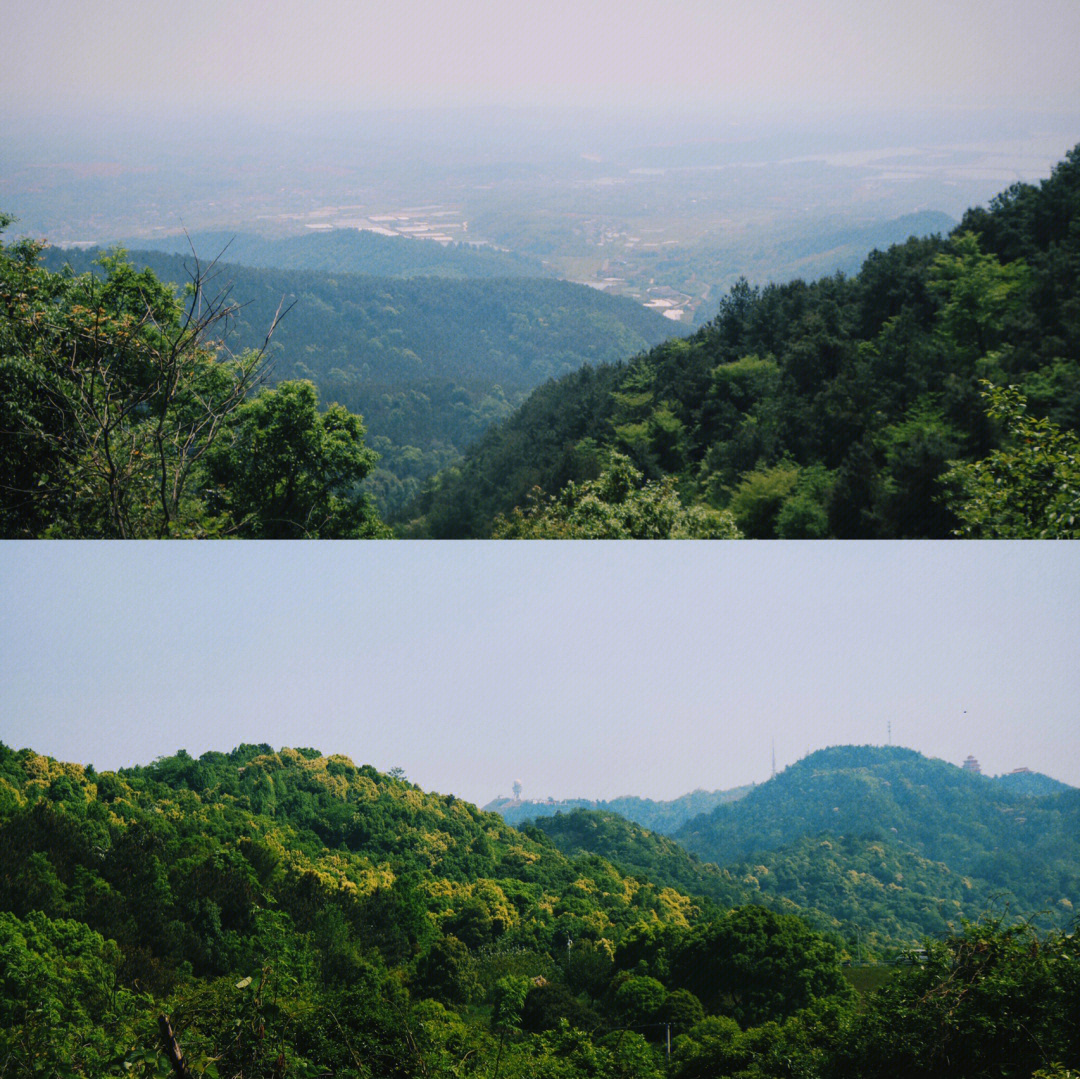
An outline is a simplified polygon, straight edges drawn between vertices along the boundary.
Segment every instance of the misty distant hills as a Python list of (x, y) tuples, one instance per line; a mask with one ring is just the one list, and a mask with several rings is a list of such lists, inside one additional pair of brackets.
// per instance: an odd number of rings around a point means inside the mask
[[(920, 211), (888, 220), (862, 225), (816, 225), (803, 231), (790, 230), (786, 238), (761, 252), (739, 270), (752, 281), (781, 282), (797, 277), (809, 280), (840, 272), (850, 276), (858, 273), (870, 252), (906, 242), (911, 236), (920, 237), (949, 233), (958, 223), (948, 214), (935, 211)], [(775, 262), (775, 269), (768, 271), (767, 260)]]
[(753, 789), (753, 784), (725, 790), (707, 791), (699, 789), (670, 801), (659, 801), (633, 796), (620, 797), (609, 801), (574, 799), (536, 801), (496, 798), (483, 807), (485, 811), (498, 812), (508, 823), (516, 825), (525, 821), (562, 814), (578, 809), (599, 811), (618, 815), (653, 832), (671, 833), (696, 816), (707, 813), (718, 805), (739, 799)]
[(549, 277), (553, 275), (540, 260), (506, 251), (460, 243), (444, 245), (437, 242), (390, 236), (349, 228), (336, 229), (271, 240), (254, 234), (221, 230), (164, 236), (153, 240), (143, 238), (124, 242), (123, 246), (190, 257), (193, 248), (198, 257), (207, 262), (219, 256), (228, 262), (263, 269), (309, 270), (333, 274), (348, 273), (407, 278), (426, 276), (453, 279), (487, 279), (501, 277)]

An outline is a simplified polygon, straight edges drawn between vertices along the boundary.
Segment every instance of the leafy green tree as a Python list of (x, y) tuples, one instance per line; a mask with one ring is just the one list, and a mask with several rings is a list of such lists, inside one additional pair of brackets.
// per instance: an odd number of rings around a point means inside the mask
[(463, 943), (454, 936), (445, 936), (436, 941), (417, 964), (417, 977), (426, 994), (451, 1005), (467, 1003), (480, 995), (481, 989), (478, 978), (476, 961)]
[(835, 482), (834, 475), (820, 465), (812, 465), (800, 470), (794, 492), (785, 500), (776, 517), (775, 534), (780, 539), (823, 539), (829, 536), (829, 507)]
[(77, 921), (52, 920), (35, 910), (23, 922), (6, 912), (0, 912), (0, 1071), (6, 1076), (42, 1079), (83, 1074), (103, 1074), (129, 1046), (136, 1015), (146, 1007), (146, 1000), (124, 988), (119, 980), (120, 952), (116, 945)]
[(962, 446), (962, 436), (932, 400), (921, 398), (900, 421), (885, 428), (877, 438), (878, 447), (884, 457), (883, 482), (875, 508), (886, 534), (920, 538), (929, 538), (946, 534), (954, 524), (953, 515), (940, 496), (940, 479)]
[(759, 906), (742, 906), (725, 917), (692, 930), (677, 946), (671, 962), (671, 984), (692, 991), (709, 1010), (731, 1015), (741, 1026), (751, 1026), (788, 1015), (807, 1006), (815, 997), (849, 998), (852, 992), (842, 976), (836, 951), (824, 938), (810, 930), (800, 918), (790, 915), (779, 915)]
[[(629, 1026), (645, 1027), (658, 1023), (661, 1011), (668, 997), (668, 991), (660, 981), (648, 976), (630, 976), (620, 983), (614, 994), (614, 1007), (622, 1022)], [(656, 1031), (649, 1031), (655, 1036)]]
[(608, 469), (596, 480), (567, 484), (557, 496), (546, 496), (537, 488), (530, 497), (530, 505), (524, 510), (517, 508), (508, 516), (498, 515), (493, 532), (494, 538), (549, 539), (676, 539), (739, 538), (739, 533), (731, 515), (701, 507), (685, 507), (679, 498), (673, 476), (660, 481), (647, 481), (625, 456), (613, 452)]
[(732, 496), (728, 507), (741, 528), (749, 538), (762, 539), (775, 537), (777, 519), (785, 503), (794, 492), (799, 478), (799, 467), (786, 461), (772, 468), (756, 470), (746, 474)]
[(937, 323), (950, 349), (970, 363), (1000, 346), (1006, 320), (1018, 311), (1030, 286), (1030, 274), (1026, 264), (1021, 258), (1002, 264), (994, 253), (982, 253), (977, 235), (967, 230), (953, 238), (950, 252), (939, 253), (932, 265), (928, 289), (942, 302)]
[[(235, 360), (219, 360), (208, 336), (235, 311), (223, 294), (207, 295), (205, 276), (197, 266), (183, 301), (149, 271), (137, 272), (118, 251), (102, 258), (103, 277), (54, 274), (37, 265), (41, 246), (24, 241), (9, 248), (0, 246), (0, 402), (5, 480), (0, 492), (0, 525), (5, 535), (121, 538), (205, 535), (214, 530), (195, 490), (202, 460), (259, 376), (262, 353), (252, 351)], [(12, 219), (0, 215), (0, 230)]]
[(360, 417), (335, 404), (320, 414), (316, 390), (310, 381), (291, 381), (263, 391), (238, 409), (230, 425), (232, 438), (220, 441), (208, 457), (209, 477), (219, 487), (213, 505), (232, 521), (237, 535), (254, 538), (368, 538), (389, 535), (357, 488), (376, 460), (376, 454), (364, 446), (364, 428)]
[(989, 401), (988, 415), (1004, 426), (1005, 445), (977, 462), (959, 462), (943, 477), (950, 490), (950, 504), (960, 523), (957, 535), (974, 538), (1080, 538), (1080, 439), (1047, 420), (1028, 416), (1026, 399), (1015, 386), (999, 387), (986, 382), (982, 396)]
[(963, 932), (940, 942), (927, 942), (925, 961), (902, 971), (872, 999), (843, 1055), (842, 1075), (899, 1074), (910, 1076), (1030, 1076), (1035, 1069), (1057, 1065), (1080, 1067), (1080, 949), (1076, 936), (1056, 935), (1042, 941), (1028, 925), (1007, 927), (998, 921), (967, 925)]
[(557, 1030), (563, 1022), (576, 1029), (595, 1030), (600, 1026), (600, 1016), (592, 1005), (585, 1003), (562, 982), (547, 982), (531, 987), (525, 1000), (521, 1015), (522, 1028), (527, 1031), (536, 1032)]

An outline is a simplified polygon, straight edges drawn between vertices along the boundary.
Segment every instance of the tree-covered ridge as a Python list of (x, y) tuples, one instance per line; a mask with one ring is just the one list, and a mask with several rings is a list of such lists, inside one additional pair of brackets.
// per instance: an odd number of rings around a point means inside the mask
[(1011, 791), (1036, 797), (1060, 793), (1071, 789), (1069, 785), (1044, 774), (1024, 769), (993, 777), (994, 782), (999, 783)]
[(436, 478), (415, 505), (412, 535), (489, 535), (495, 515), (521, 505), (534, 485), (553, 495), (569, 482), (596, 478), (613, 453), (623, 453), (647, 478), (676, 477), (683, 502), (730, 510), (748, 537), (945, 537), (961, 527), (953, 507), (966, 497), (942, 482), (954, 462), (976, 462), (1002, 445), (1003, 427), (987, 415), (979, 380), (1018, 387), (1032, 413), (1070, 432), (1080, 425), (1080, 146), (1038, 186), (1017, 184), (984, 209), (970, 211), (950, 238), (916, 238), (870, 255), (857, 275), (757, 288), (741, 282), (723, 299), (717, 317), (688, 340), (673, 340), (621, 367), (568, 377), (538, 392), (509, 420), (486, 435), (455, 471)]
[[(174, 1016), (187, 1052), (214, 1057), (227, 1030), (274, 1027), (284, 1057), (349, 1074), (356, 1043), (379, 1075), (395, 1061), (396, 1074), (423, 1074), (440, 1038), (469, 1040), (486, 1053), (502, 1053), (497, 1043), (513, 1032), (520, 1066), (551, 1051), (546, 1040), (562, 1018), (598, 1034), (625, 1026), (630, 990), (615, 1000), (627, 976), (617, 961), (618, 945), (633, 926), (673, 924), (687, 931), (723, 916), (671, 888), (624, 874), (596, 855), (566, 859), (539, 832), (524, 834), (457, 798), (426, 793), (402, 779), (313, 751), (245, 745), (229, 754), (178, 755), (114, 774), (0, 747), (0, 903), (7, 939), (0, 954), (12, 1035), (0, 1043), (0, 1061), (22, 1076), (28, 1047), (71, 1054), (81, 1074), (103, 1074), (108, 1053), (155, 1042), (151, 1018), (160, 1009)], [(271, 1074), (278, 1049), (248, 1042), (218, 1056), (249, 1062), (237, 1074)], [(649, 997), (658, 1009), (680, 986), (674, 983)], [(266, 1071), (250, 1070), (266, 1050)], [(643, 1035), (637, 1050), (653, 1058)], [(780, 1001), (778, 1015), (796, 1005)]]
[[(734, 804), (724, 805), (687, 824), (675, 837), (699, 857), (733, 869), (736, 863), (758, 863), (777, 875), (762, 888), (801, 902), (806, 901), (808, 884), (824, 871), (819, 887), (829, 896), (828, 862), (843, 865), (850, 855), (855, 873), (871, 872), (888, 891), (889, 875), (904, 874), (895, 899), (908, 911), (901, 920), (918, 925), (920, 896), (946, 901), (939, 914), (956, 900), (955, 915), (976, 916), (991, 900), (1018, 915), (1042, 914), (1048, 924), (1069, 925), (1080, 902), (1080, 793), (1072, 788), (1050, 796), (1032, 797), (993, 780), (899, 747), (836, 747), (811, 754)], [(828, 904), (815, 900), (808, 904), (837, 916), (829, 906), (870, 902), (878, 885), (865, 879), (869, 892), (834, 893)], [(788, 858), (797, 864), (813, 859), (817, 868), (803, 881), (787, 877)], [(832, 844), (827, 858), (812, 846), (819, 838)], [(927, 929), (938, 923), (930, 905), (925, 911)], [(904, 885), (921, 882), (906, 899)], [(938, 863), (948, 868), (943, 875), (934, 867)], [(883, 876), (874, 867), (884, 862)]]
[(670, 833), (694, 817), (709, 811), (717, 805), (743, 797), (751, 790), (753, 784), (724, 790), (708, 791), (699, 789), (671, 800), (661, 801), (635, 796), (626, 796), (604, 801), (577, 799), (538, 801), (523, 801), (501, 798), (486, 804), (485, 810), (498, 812), (510, 824), (517, 825), (525, 821), (559, 813), (566, 814), (575, 809), (599, 810), (618, 815), (653, 832)]
[[(536, 828), (522, 832), (456, 798), (423, 792), (402, 778), (313, 750), (244, 745), (230, 753), (178, 754), (146, 766), (107, 773), (0, 746), (0, 1067), (10, 1076), (304, 1076), (601, 1079), (690, 1079), (712, 1075), (825, 1079), (891, 1073), (865, 1064), (883, 1059), (897, 1029), (908, 1030), (904, 1051), (922, 1071), (987, 1024), (1002, 1025), (996, 1051), (1016, 1075), (1080, 1063), (1075, 1036), (1075, 939), (987, 925), (931, 948), (926, 964), (896, 978), (888, 994), (857, 1005), (832, 944), (799, 918), (748, 905), (726, 911), (638, 874), (627, 875), (596, 854), (566, 857)], [(926, 994), (963, 1005), (940, 1022), (917, 1024)], [(960, 1063), (949, 1074), (985, 1075)], [(992, 955), (993, 963), (969, 963), (971, 955)]]
[[(450, 464), (494, 422), (507, 416), (535, 386), (588, 365), (621, 361), (666, 339), (674, 332), (671, 321), (630, 301), (555, 279), (515, 277), (455, 280), (433, 277), (392, 278), (350, 273), (343, 267), (319, 270), (264, 268), (218, 262), (210, 273), (219, 288), (227, 283), (237, 308), (229, 323), (228, 345), (235, 350), (260, 346), (284, 298), (289, 313), (278, 324), (267, 350), (269, 380), (306, 379), (315, 383), (324, 401), (335, 402), (364, 417), (371, 445), (382, 457), (367, 484), (384, 513), (405, 503), (432, 472)], [(161, 281), (185, 283), (195, 266), (192, 257), (137, 250), (129, 256), (135, 266), (149, 268)], [(92, 272), (103, 251), (65, 251), (47, 248), (41, 257), (48, 268)]]
[[(590, 853), (599, 855), (622, 869), (658, 883), (664, 883), (690, 895), (708, 898), (722, 907), (731, 907), (752, 901), (752, 890), (730, 871), (702, 861), (675, 841), (623, 817), (613, 810), (574, 809), (536, 818), (530, 827), (539, 830), (561, 851), (569, 857)], [(795, 909), (789, 904), (785, 911), (789, 913)]]
[(1001, 890), (951, 871), (947, 865), (918, 856), (892, 840), (823, 835), (803, 838), (772, 850), (756, 851), (752, 858), (721, 866), (700, 859), (677, 842), (635, 825), (612, 813), (579, 809), (537, 820), (536, 825), (568, 857), (593, 852), (625, 870), (728, 907), (752, 902), (782, 913), (796, 913), (844, 947), (851, 958), (890, 957), (899, 950), (917, 946), (925, 936), (939, 937), (1002, 907)]

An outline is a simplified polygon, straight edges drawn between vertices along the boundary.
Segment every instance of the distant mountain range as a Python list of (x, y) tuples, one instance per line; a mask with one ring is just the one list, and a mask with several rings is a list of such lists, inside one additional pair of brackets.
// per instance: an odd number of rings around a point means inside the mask
[(485, 811), (499, 812), (508, 823), (516, 825), (526, 821), (581, 809), (612, 813), (656, 832), (671, 833), (696, 816), (707, 813), (717, 806), (743, 797), (753, 789), (753, 784), (728, 790), (706, 791), (699, 789), (670, 801), (659, 801), (633, 796), (622, 797), (607, 801), (583, 799), (545, 800), (522, 800), (498, 797), (483, 807)]
[(255, 268), (319, 271), (329, 273), (357, 273), (378, 276), (407, 278), (424, 276), (457, 279), (486, 279), (502, 277), (554, 277), (540, 260), (494, 248), (461, 243), (443, 244), (438, 242), (386, 236), (350, 228), (338, 228), (332, 230), (272, 240), (253, 234), (222, 230), (173, 235), (154, 240), (140, 239), (123, 242), (125, 247), (190, 256), (193, 250), (204, 261), (217, 258)]

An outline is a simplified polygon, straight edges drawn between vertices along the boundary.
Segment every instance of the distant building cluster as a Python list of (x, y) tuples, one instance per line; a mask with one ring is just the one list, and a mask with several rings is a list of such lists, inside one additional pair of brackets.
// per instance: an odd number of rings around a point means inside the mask
[[(980, 762), (973, 755), (969, 755), (961, 766), (963, 770), (971, 772), (975, 774), (982, 774)], [(1031, 774), (1032, 770), (1028, 767), (1018, 767), (1011, 770), (1010, 774), (1014, 775), (1023, 774)]]

